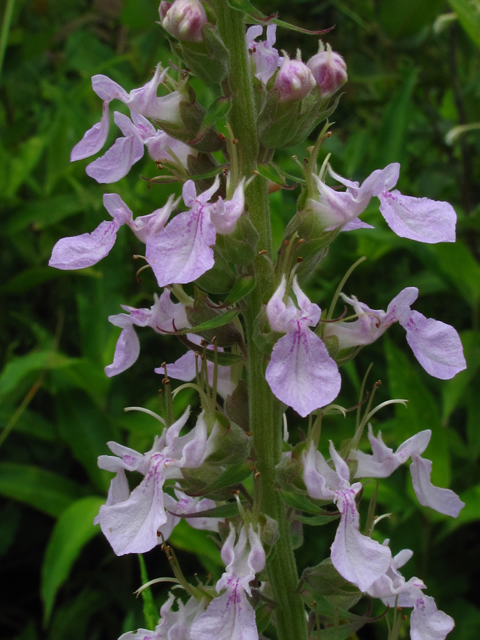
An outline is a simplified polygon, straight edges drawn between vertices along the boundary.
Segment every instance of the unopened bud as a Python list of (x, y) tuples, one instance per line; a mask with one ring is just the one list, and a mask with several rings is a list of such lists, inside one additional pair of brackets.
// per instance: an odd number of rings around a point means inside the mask
[(176, 0), (172, 4), (165, 2), (161, 2), (159, 9), (160, 16), (162, 21), (162, 27), (169, 33), (180, 41), (193, 42), (201, 42), (203, 38), (202, 28), (207, 22), (207, 17), (200, 0)]
[(315, 80), (313, 75), (309, 68), (300, 60), (298, 55), (296, 60), (291, 60), (285, 53), (284, 61), (275, 79), (275, 88), (279, 91), (280, 101), (300, 100), (306, 97), (312, 90), (315, 86)]
[(334, 94), (348, 79), (346, 63), (340, 54), (333, 52), (329, 44), (325, 47), (320, 41), (320, 49), (318, 53), (307, 61), (307, 66), (311, 71), (318, 87), (319, 87), (322, 97), (328, 97)]

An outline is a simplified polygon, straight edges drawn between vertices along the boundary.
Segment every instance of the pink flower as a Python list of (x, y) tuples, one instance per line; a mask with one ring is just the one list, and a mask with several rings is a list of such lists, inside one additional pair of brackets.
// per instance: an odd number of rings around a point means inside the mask
[(266, 372), (266, 379), (276, 397), (286, 404), (292, 407), (303, 417), (315, 410), (332, 402), (340, 391), (341, 378), (336, 364), (329, 355), (323, 341), (308, 327), (313, 327), (319, 322), (321, 311), (317, 305), (310, 302), (300, 288), (295, 277), (292, 287), (297, 299), (298, 308), (290, 297), (284, 302), (286, 290), (286, 281), (284, 276), (281, 283), (267, 305), (267, 314), (271, 328), (275, 331), (286, 334), (278, 340), (274, 347)]

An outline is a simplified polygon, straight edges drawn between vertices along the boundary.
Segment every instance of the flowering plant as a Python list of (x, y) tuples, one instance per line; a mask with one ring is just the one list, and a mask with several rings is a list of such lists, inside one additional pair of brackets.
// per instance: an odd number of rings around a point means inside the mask
[[(215, 586), (190, 584), (171, 555), (176, 580), (190, 596), (186, 603), (170, 595), (153, 629), (125, 633), (121, 638), (160, 638), (257, 640), (270, 623), (278, 638), (346, 637), (376, 617), (350, 612), (364, 598), (375, 598), (395, 610), (388, 640), (397, 639), (402, 622), (395, 607), (411, 607), (410, 632), (412, 640), (445, 638), (454, 625), (452, 617), (438, 610), (420, 578), (405, 579), (398, 571), (410, 557), (409, 549), (392, 554), (372, 497), (363, 534), (358, 502), (370, 478), (386, 478), (409, 459), (414, 490), (420, 504), (456, 519), (464, 504), (452, 490), (431, 484), (432, 463), (422, 457), (433, 433), (426, 428), (392, 451), (369, 422), (382, 406), (405, 401), (396, 398), (374, 408), (362, 388), (357, 422), (347, 443), (329, 443), (329, 459), (320, 451), (322, 418), (332, 412), (349, 410), (335, 403), (342, 385), (342, 368), (397, 321), (407, 331), (407, 340), (421, 366), (436, 379), (451, 379), (466, 367), (461, 341), (454, 327), (410, 309), (419, 291), (409, 286), (395, 296), (386, 311), (373, 309), (344, 292), (345, 278), (326, 312), (308, 298), (302, 287), (340, 233), (372, 228), (360, 218), (374, 196), (390, 229), (400, 237), (429, 244), (455, 241), (456, 213), (448, 203), (403, 195), (394, 189), (400, 173), (397, 162), (375, 171), (360, 184), (335, 174), (326, 160), (319, 170), (318, 153), (330, 133), (328, 118), (337, 106), (340, 88), (347, 80), (346, 61), (327, 44), (307, 62), (276, 50), (276, 19), (265, 18), (247, 3), (189, 0), (160, 3), (160, 24), (179, 59), (176, 80), (170, 70), (157, 66), (151, 81), (129, 93), (103, 74), (92, 77), (93, 90), (103, 101), (102, 117), (73, 149), (72, 161), (98, 154), (108, 139), (110, 102), (117, 98), (129, 109), (131, 118), (116, 111), (113, 119), (123, 134), (105, 154), (87, 166), (87, 174), (99, 183), (114, 183), (126, 175), (147, 149), (153, 162), (167, 170), (169, 179), (182, 183), (182, 200), (171, 197), (151, 214), (135, 216), (117, 193), (105, 194), (104, 205), (111, 217), (91, 232), (58, 240), (49, 263), (58, 270), (92, 267), (112, 250), (120, 226), (127, 225), (145, 246), (144, 257), (162, 290), (150, 308), (122, 307), (126, 312), (108, 317), (121, 330), (112, 362), (104, 372), (114, 377), (135, 364), (141, 352), (135, 326), (178, 336), (188, 351), (176, 362), (159, 366), (167, 390), (164, 414), (155, 416), (162, 425), (148, 453), (140, 453), (115, 442), (107, 443), (114, 456), (101, 455), (98, 467), (114, 474), (106, 500), (95, 519), (116, 555), (148, 552), (159, 544), (170, 554), (168, 540), (180, 520), (215, 533), (225, 570)], [(273, 256), (268, 193), (288, 185), (282, 172), (273, 161), (274, 150), (301, 143), (326, 120), (304, 164), (297, 210), (287, 225), (278, 257)], [(295, 527), (309, 520), (301, 512), (314, 513), (311, 524), (336, 523), (330, 557), (298, 576), (293, 551)], [(170, 378), (183, 380), (198, 393), (200, 409), (189, 429), (190, 408), (176, 419), (168, 386)], [(205, 112), (189, 86), (189, 72), (214, 86), (221, 95)], [(302, 440), (291, 446), (285, 426), (287, 407), (309, 421)], [(332, 317), (339, 296), (354, 310), (351, 316)], [(239, 396), (249, 406), (247, 423), (237, 425)], [(125, 471), (140, 473), (143, 478), (131, 491)], [(372, 454), (361, 450), (366, 425)], [(329, 187), (327, 173), (346, 189)], [(200, 160), (209, 170), (197, 173)], [(216, 130), (226, 119), (225, 134)], [(169, 92), (158, 96), (162, 83)], [(268, 23), (265, 41), (261, 24)]]

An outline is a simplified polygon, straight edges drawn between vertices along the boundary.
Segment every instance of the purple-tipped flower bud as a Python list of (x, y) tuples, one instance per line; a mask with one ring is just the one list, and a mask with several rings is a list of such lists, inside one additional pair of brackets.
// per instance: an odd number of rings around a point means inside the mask
[(160, 16), (162, 20), (162, 27), (169, 33), (180, 41), (195, 42), (203, 41), (202, 26), (207, 23), (207, 17), (204, 8), (199, 0), (176, 0), (169, 6), (169, 2), (161, 2), (159, 9)]
[(319, 52), (307, 62), (307, 66), (311, 71), (320, 90), (323, 97), (328, 97), (334, 94), (348, 79), (346, 64), (342, 56), (332, 50), (329, 44), (325, 48), (322, 42), (320, 42)]
[(287, 54), (285, 53), (284, 61), (275, 79), (275, 88), (279, 91), (280, 101), (300, 100), (306, 97), (312, 90), (315, 86), (315, 80), (313, 75), (309, 68), (300, 60), (300, 52), (298, 52), (296, 60), (290, 60)]

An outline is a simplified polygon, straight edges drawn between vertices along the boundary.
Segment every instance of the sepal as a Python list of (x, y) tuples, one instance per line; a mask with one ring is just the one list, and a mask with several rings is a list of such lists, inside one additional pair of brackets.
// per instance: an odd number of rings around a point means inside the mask
[[(186, 308), (187, 316), (188, 320), (193, 328), (201, 324), (219, 317), (223, 315), (224, 311), (219, 311), (214, 308), (212, 302), (208, 299), (208, 294), (195, 286), (194, 305)], [(215, 337), (216, 343), (218, 347), (226, 347), (241, 342), (241, 336), (238, 330), (234, 324), (231, 322), (227, 324), (210, 330), (198, 332), (204, 339), (211, 343)]]

